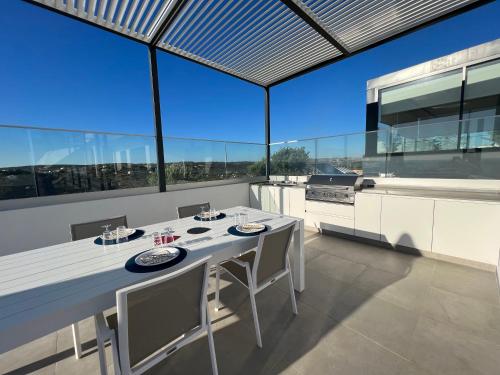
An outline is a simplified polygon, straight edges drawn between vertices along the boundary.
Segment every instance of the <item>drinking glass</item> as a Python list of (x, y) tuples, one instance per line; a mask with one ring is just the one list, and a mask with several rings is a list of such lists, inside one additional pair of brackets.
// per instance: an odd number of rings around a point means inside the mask
[(168, 228), (167, 231), (167, 243), (170, 243), (175, 241), (175, 239), (174, 232), (172, 228)]
[(248, 215), (245, 213), (240, 213), (240, 225), (243, 226), (247, 224), (248, 224)]
[(239, 224), (240, 226), (240, 215), (239, 213), (235, 213), (233, 216), (233, 223), (236, 228)]
[(128, 240), (127, 231), (127, 227), (123, 225), (122, 226), (118, 226), (116, 229), (116, 237), (118, 242), (127, 242)]
[(110, 232), (109, 227), (112, 225), (110, 224), (105, 224), (107, 225), (103, 225), (102, 228), (106, 228), (105, 229), (102, 236), (103, 240), (105, 243), (113, 240), (113, 237), (111, 231)]
[(200, 208), (200, 212), (198, 216), (199, 216), (199, 217), (202, 221), (206, 219), (206, 206), (202, 205)]
[(159, 232), (153, 232), (152, 234), (153, 242), (153, 246), (156, 247), (161, 247), (162, 245), (162, 237), (161, 237)]

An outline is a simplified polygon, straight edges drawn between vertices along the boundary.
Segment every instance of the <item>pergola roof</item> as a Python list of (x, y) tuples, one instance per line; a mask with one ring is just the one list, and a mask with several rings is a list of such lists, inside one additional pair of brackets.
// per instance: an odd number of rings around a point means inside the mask
[(491, 1), (487, 0), (322, 0), (26, 0), (31, 2), (84, 21), (119, 34), (265, 87), (269, 87), (369, 48), (445, 17), (457, 14)]

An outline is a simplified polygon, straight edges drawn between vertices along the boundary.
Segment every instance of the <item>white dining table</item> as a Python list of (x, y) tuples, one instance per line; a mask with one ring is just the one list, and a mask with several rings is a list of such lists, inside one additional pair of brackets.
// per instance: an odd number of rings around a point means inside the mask
[[(95, 238), (74, 241), (0, 257), (0, 354), (115, 306), (115, 295), (116, 291), (129, 285), (175, 271), (202, 257), (211, 255), (210, 264), (213, 265), (256, 247), (259, 236), (247, 237), (236, 236), (228, 233), (228, 228), (233, 225), (233, 214), (238, 213), (247, 213), (249, 222), (260, 222), (274, 230), (292, 222), (296, 223), (291, 250), (292, 271), (295, 289), (302, 292), (305, 288), (304, 277), (304, 224), (302, 219), (274, 214), (241, 206), (222, 210), (226, 215), (225, 219), (209, 222), (200, 222), (191, 217), (163, 222), (138, 228), (145, 231), (145, 235), (135, 240), (115, 245), (98, 245), (94, 243)], [(151, 233), (162, 230), (168, 227), (173, 228), (175, 236), (180, 236), (173, 245), (188, 249), (187, 257), (178, 264), (161, 271), (146, 273), (133, 273), (124, 268), (126, 261), (135, 255), (152, 247), (153, 243)], [(187, 230), (194, 227), (205, 227), (211, 230), (201, 234), (188, 234)]]

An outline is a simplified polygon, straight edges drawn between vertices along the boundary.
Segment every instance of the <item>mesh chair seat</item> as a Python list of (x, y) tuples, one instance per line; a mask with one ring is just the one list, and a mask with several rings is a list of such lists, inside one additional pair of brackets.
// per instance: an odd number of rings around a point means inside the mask
[[(220, 265), (229, 272), (241, 282), (247, 286), (249, 285), (247, 277), (246, 269), (237, 263), (232, 260), (227, 260), (229, 261), (222, 262)], [(250, 263), (250, 268), (252, 271), (256, 253), (255, 251), (250, 251), (236, 258), (237, 259), (243, 262)]]

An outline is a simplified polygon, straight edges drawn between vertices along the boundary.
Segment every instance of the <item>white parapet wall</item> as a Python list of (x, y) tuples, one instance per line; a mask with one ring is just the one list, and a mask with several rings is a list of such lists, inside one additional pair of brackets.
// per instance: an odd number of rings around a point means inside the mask
[(138, 227), (177, 218), (176, 207), (184, 205), (207, 202), (217, 209), (221, 209), (239, 205), (244, 206), (249, 206), (249, 183), (241, 183), (193, 189), (103, 199), (10, 210), (0, 211), (0, 256), (70, 241), (69, 224), (78, 223), (122, 215), (127, 215), (128, 222), (130, 227)]

